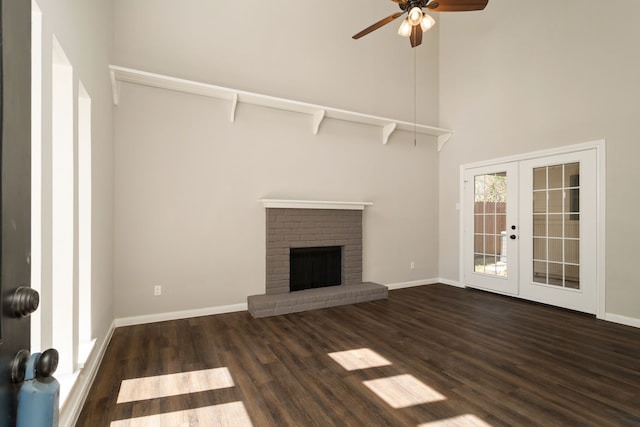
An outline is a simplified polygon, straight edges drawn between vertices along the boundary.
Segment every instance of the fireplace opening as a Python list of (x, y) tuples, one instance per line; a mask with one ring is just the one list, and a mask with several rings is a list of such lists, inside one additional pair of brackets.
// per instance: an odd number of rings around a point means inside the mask
[(332, 246), (330, 247), (322, 247), (290, 248), (290, 292), (308, 289), (340, 285), (342, 281), (342, 246)]

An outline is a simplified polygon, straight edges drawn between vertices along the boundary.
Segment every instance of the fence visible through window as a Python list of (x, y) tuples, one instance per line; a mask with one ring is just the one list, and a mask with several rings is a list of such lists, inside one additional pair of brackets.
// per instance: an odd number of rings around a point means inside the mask
[(474, 272), (503, 277), (508, 277), (506, 244), (507, 234), (506, 220), (507, 216), (507, 172), (501, 172), (492, 174), (478, 175), (474, 177)]

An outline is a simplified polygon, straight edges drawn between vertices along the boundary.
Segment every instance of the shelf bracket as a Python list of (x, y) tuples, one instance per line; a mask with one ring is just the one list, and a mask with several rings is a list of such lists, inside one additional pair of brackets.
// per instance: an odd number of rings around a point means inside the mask
[(448, 134), (441, 135), (437, 137), (437, 148), (438, 152), (442, 150), (443, 146), (452, 138), (453, 134), (454, 133), (446, 133)]
[(113, 102), (116, 107), (119, 103), (120, 87), (121, 83), (120, 82), (116, 77), (115, 71), (112, 68), (110, 71), (110, 76), (112, 91)]
[(326, 110), (322, 109), (317, 111), (313, 113), (313, 134), (316, 135), (318, 134), (320, 125), (324, 119), (326, 114)]
[(231, 102), (230, 121), (232, 124), (235, 120), (235, 117), (237, 108), (238, 100), (238, 96), (237, 92), (232, 94)]
[(383, 127), (383, 144), (387, 144), (390, 137), (392, 133), (396, 130), (397, 126), (397, 122), (393, 122), (388, 124)]

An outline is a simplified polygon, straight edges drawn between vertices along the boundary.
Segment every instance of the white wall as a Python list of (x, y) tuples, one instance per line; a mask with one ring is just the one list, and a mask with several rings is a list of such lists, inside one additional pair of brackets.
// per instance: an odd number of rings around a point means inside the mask
[[(42, 302), (43, 318), (51, 309), (51, 284), (49, 279), (51, 272), (51, 198), (52, 66), (52, 42), (54, 34), (64, 50), (73, 68), (74, 101), (78, 99), (78, 81), (82, 82), (92, 100), (92, 168), (93, 172), (92, 231), (93, 242), (92, 253), (92, 334), (100, 342), (105, 338), (113, 319), (113, 127), (111, 95), (108, 67), (111, 50), (111, 2), (89, 2), (78, 0), (36, 0), (42, 12), (42, 65), (42, 119), (43, 173), (42, 177), (43, 199), (43, 265)], [(43, 325), (43, 347), (49, 347), (51, 338), (50, 323)], [(77, 129), (77, 105), (74, 105), (74, 134)], [(67, 413), (63, 412), (60, 424), (65, 426)], [(85, 374), (81, 374), (79, 384), (86, 382)], [(77, 311), (69, 300), (67, 309)], [(77, 147), (77, 134), (73, 142)]]
[[(240, 104), (235, 123), (229, 123), (228, 102), (133, 85), (124, 84), (115, 116), (116, 155), (115, 160), (116, 220), (115, 233), (115, 315), (123, 317), (243, 303), (248, 295), (265, 293), (265, 216), (260, 197), (374, 202), (364, 213), (364, 279), (387, 284), (435, 278), (438, 272), (437, 238), (437, 153), (433, 139), (418, 135), (417, 147), (410, 133), (395, 132), (386, 147), (381, 144), (381, 129), (326, 119), (317, 136), (312, 135), (308, 116)], [(253, 4), (249, 15), (241, 19), (245, 6), (232, 2), (194, 0), (176, 7), (175, 2), (162, 0), (114, 1), (115, 32), (114, 64), (287, 98), (413, 121), (413, 58), (417, 57), (417, 115), (419, 123), (438, 124), (437, 30), (427, 34), (422, 49), (411, 50), (408, 40), (396, 36), (398, 21), (356, 42), (351, 35), (398, 9), (393, 3), (348, 2), (292, 3), (281, 1)], [(163, 296), (153, 297), (154, 285), (162, 285)], [(410, 261), (415, 261), (416, 269), (409, 270)], [(362, 17), (355, 12), (364, 7)]]
[(606, 271), (606, 312), (636, 319), (640, 318), (640, 289), (635, 262), (640, 249), (640, 225), (633, 214), (639, 206), (635, 189), (640, 183), (640, 168), (636, 165), (640, 154), (640, 130), (635, 122), (640, 115), (640, 84), (640, 58), (637, 54), (637, 42), (640, 38), (640, 28), (636, 22), (640, 12), (640, 2), (614, 0), (604, 7), (596, 0), (570, 0), (554, 3), (551, 9), (538, 2), (516, 2), (508, 0), (491, 0), (486, 10), (478, 14), (442, 14), (440, 30), (440, 126), (456, 129), (455, 139), (440, 154), (439, 194), (440, 230), (449, 230), (440, 234), (440, 276), (454, 281), (458, 280), (458, 213), (454, 206), (459, 200), (459, 168), (461, 164), (605, 138), (607, 142)]

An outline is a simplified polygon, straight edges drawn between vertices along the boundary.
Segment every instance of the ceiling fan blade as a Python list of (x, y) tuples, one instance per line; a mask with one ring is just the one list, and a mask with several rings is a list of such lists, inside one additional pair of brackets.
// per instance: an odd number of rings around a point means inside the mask
[(412, 31), (410, 37), (411, 47), (415, 47), (421, 44), (422, 42), (422, 37), (423, 33), (421, 27), (418, 25), (412, 27)]
[(482, 10), (488, 5), (488, 0), (431, 0), (426, 7), (436, 12), (450, 12), (471, 11)]
[(410, 0), (390, 0), (396, 3), (403, 4), (409, 3), (407, 2)]
[(351, 37), (354, 39), (358, 39), (383, 26), (391, 22), (406, 12), (397, 12), (375, 23)]

